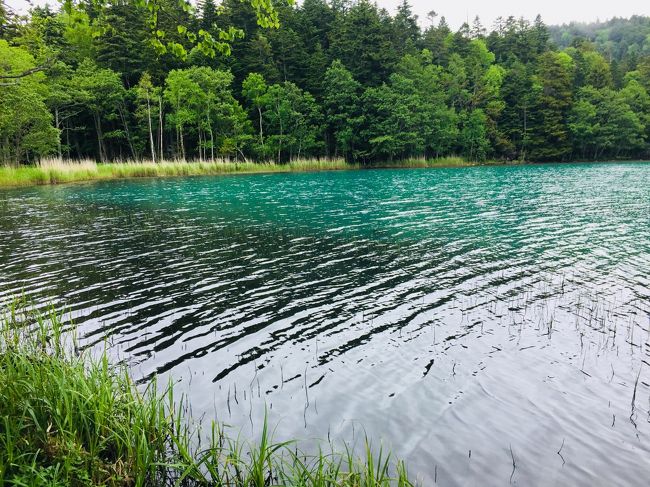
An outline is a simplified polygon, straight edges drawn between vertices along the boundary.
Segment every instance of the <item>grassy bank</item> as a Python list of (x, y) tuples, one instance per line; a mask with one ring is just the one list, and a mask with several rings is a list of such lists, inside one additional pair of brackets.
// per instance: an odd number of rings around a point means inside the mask
[(474, 161), (469, 161), (461, 157), (450, 156), (432, 159), (417, 158), (401, 160), (389, 162), (376, 163), (367, 167), (388, 168), (422, 168), (445, 167), (466, 167), (486, 165), (501, 165), (505, 164), (504, 162), (490, 161), (484, 161), (480, 162)]
[(342, 160), (304, 160), (283, 164), (221, 161), (207, 162), (164, 161), (159, 163), (147, 162), (127, 162), (98, 164), (93, 161), (69, 161), (47, 160), (36, 166), (10, 166), (0, 167), (0, 187), (14, 187), (86, 181), (95, 181), (126, 178), (213, 175), (240, 173), (297, 172), (302, 171), (333, 170), (347, 169), (357, 167)]
[(154, 383), (143, 393), (136, 389), (125, 368), (111, 365), (106, 354), (92, 355), (77, 349), (73, 331), (64, 333), (59, 317), (54, 313), (44, 316), (32, 311), (24, 303), (15, 302), (5, 312), (0, 321), (0, 485), (25, 486), (218, 486), (259, 487), (273, 485), (309, 486), (410, 486), (407, 473), (402, 463), (394, 463), (380, 450), (376, 453), (367, 445), (364, 458), (355, 458), (349, 448), (340, 454), (330, 445), (318, 455), (303, 455), (297, 442), (274, 442), (266, 426), (261, 430), (261, 440), (253, 444), (230, 438), (218, 423), (203, 428), (188, 417), (186, 405), (175, 396), (171, 386), (161, 394)]
[[(333, 160), (306, 160), (294, 161), (286, 164), (218, 161), (219, 162), (199, 162), (167, 161), (159, 163), (147, 162), (131, 162), (98, 164), (93, 161), (70, 161), (46, 160), (37, 166), (8, 166), (0, 167), (0, 187), (17, 187), (87, 181), (94, 181), (141, 177), (159, 177), (257, 173), (357, 169), (363, 166), (347, 163), (343, 160), (335, 159)], [(477, 165), (456, 157), (448, 157), (433, 160), (417, 159), (383, 163), (364, 167), (452, 167)]]

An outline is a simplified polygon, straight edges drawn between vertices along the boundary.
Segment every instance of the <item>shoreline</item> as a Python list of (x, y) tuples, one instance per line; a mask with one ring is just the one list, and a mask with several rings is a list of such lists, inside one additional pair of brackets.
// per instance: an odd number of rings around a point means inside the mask
[(391, 457), (381, 446), (373, 446), (368, 438), (356, 453), (352, 445), (337, 446), (331, 441), (291, 439), (279, 442), (265, 419), (257, 440), (246, 440), (235, 434), (224, 424), (192, 417), (191, 406), (185, 397), (174, 391), (173, 381), (165, 387), (153, 380), (141, 391), (126, 366), (112, 363), (106, 349), (96, 354), (80, 349), (74, 329), (53, 308), (41, 314), (26, 301), (18, 299), (0, 308), (0, 416), (5, 419), (0, 445), (0, 484), (41, 485), (102, 485), (118, 487), (154, 487), (180, 485), (187, 487), (227, 486), (234, 487), (262, 487), (270, 485), (303, 485), (306, 478), (315, 486), (337, 485), (343, 487), (413, 487), (416, 483), (411, 478), (403, 461)]
[(388, 169), (417, 169), (495, 166), (512, 166), (562, 164), (640, 163), (650, 162), (645, 160), (616, 160), (553, 162), (514, 161), (468, 161), (455, 156), (429, 160), (419, 159), (410, 159), (398, 161), (366, 164), (348, 163), (343, 160), (300, 160), (282, 164), (274, 163), (234, 162), (217, 161), (213, 162), (187, 161), (172, 161), (154, 162), (150, 161), (98, 163), (91, 161), (50, 161), (38, 166), (0, 166), (0, 189), (10, 189), (49, 185), (140, 178), (164, 178), (173, 177), (264, 174), (353, 170)]

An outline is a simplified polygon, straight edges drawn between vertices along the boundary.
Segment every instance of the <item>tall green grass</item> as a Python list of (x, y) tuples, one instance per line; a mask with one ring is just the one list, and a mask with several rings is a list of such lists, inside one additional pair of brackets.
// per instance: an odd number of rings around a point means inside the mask
[(98, 164), (93, 161), (71, 161), (47, 160), (36, 166), (8, 166), (0, 167), (0, 187), (14, 187), (73, 182), (143, 177), (190, 176), (242, 173), (295, 172), (303, 171), (336, 170), (355, 168), (359, 166), (347, 163), (343, 160), (333, 159), (295, 160), (285, 164), (222, 161), (206, 162), (166, 161), (157, 163), (149, 162), (122, 162)]
[(497, 160), (477, 161), (471, 161), (458, 156), (446, 156), (435, 158), (423, 158), (425, 157), (407, 159), (390, 162), (376, 163), (372, 167), (401, 168), (408, 168), (461, 167), (495, 165), (506, 165), (522, 164), (522, 162), (506, 162)]
[(414, 168), (471, 166), (480, 164), (467, 161), (459, 157), (444, 157), (435, 159), (420, 158), (364, 165), (348, 163), (341, 159), (314, 159), (296, 160), (285, 164), (223, 161), (208, 162), (166, 161), (156, 163), (144, 161), (138, 162), (121, 162), (98, 164), (91, 160), (75, 161), (64, 161), (56, 159), (43, 160), (38, 166), (0, 166), (0, 187), (17, 187), (75, 182), (144, 177), (192, 176), (205, 175), (236, 174), (335, 170), (370, 168)]
[(453, 156), (444, 157), (429, 159), (423, 157), (419, 158), (414, 158), (383, 163), (377, 165), (381, 167), (412, 168), (448, 167), (460, 167), (480, 165), (483, 163), (467, 161), (461, 157)]
[(256, 487), (275, 485), (375, 487), (395, 485), (399, 487), (412, 485), (403, 462), (392, 462), (390, 455), (372, 449), (367, 441), (364, 457), (356, 457), (348, 447), (340, 453), (330, 444), (317, 454), (303, 454), (297, 442), (275, 442), (265, 422), (259, 442), (250, 443), (229, 437), (219, 423), (213, 422), (207, 427), (194, 423), (187, 413), (188, 407), (182, 398), (177, 398), (171, 385), (163, 392), (153, 383), (143, 391), (137, 390), (125, 367), (111, 365), (106, 353), (93, 354), (79, 350), (73, 329), (65, 331), (60, 318), (54, 311), (44, 315), (33, 310), (23, 301), (14, 301), (5, 311), (0, 321), (0, 485), (23, 486), (211, 486)]

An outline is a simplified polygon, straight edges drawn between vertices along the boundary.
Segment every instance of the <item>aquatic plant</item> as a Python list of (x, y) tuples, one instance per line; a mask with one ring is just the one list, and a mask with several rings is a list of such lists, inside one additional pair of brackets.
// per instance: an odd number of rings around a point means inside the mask
[(348, 446), (341, 454), (330, 444), (316, 454), (304, 454), (296, 441), (276, 442), (266, 423), (257, 442), (253, 443), (230, 437), (223, 425), (213, 421), (207, 429), (190, 418), (186, 401), (175, 396), (173, 383), (161, 391), (154, 379), (143, 391), (136, 387), (126, 368), (111, 363), (105, 350), (98, 353), (79, 349), (74, 328), (52, 310), (45, 314), (35, 311), (23, 300), (16, 300), (7, 307), (0, 322), (0, 485), (40, 486), (97, 485), (124, 486), (246, 486), (289, 485), (312, 486), (411, 486), (404, 463), (394, 462), (380, 449), (377, 453), (367, 441), (365, 455), (359, 459)]
[(0, 167), (0, 187), (26, 186), (72, 182), (143, 177), (188, 176), (213, 175), (236, 173), (288, 172), (349, 169), (357, 166), (338, 159), (303, 159), (281, 164), (271, 162), (267, 163), (237, 162), (226, 160), (220, 160), (213, 162), (185, 161), (181, 160), (165, 161), (155, 163), (151, 161), (134, 161), (99, 164), (91, 160), (74, 161), (70, 160), (48, 159), (43, 161), (37, 166), (8, 166)]
[(91, 160), (76, 160), (45, 159), (37, 166), (0, 166), (0, 187), (15, 187), (101, 180), (148, 177), (190, 176), (234, 174), (316, 171), (368, 168), (412, 168), (470, 166), (479, 164), (469, 162), (459, 157), (444, 157), (435, 159), (411, 159), (386, 163), (375, 163), (367, 165), (353, 164), (340, 159), (301, 159), (282, 164), (271, 162), (264, 163), (242, 162), (223, 160), (208, 162), (178, 160), (157, 162), (147, 161), (133, 161), (99, 164)]

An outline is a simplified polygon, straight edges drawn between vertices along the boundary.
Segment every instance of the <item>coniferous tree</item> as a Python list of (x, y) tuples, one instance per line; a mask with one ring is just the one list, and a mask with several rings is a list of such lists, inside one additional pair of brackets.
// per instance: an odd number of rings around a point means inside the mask
[(323, 107), (327, 132), (328, 153), (334, 157), (342, 156), (350, 160), (354, 158), (354, 153), (358, 146), (359, 139), (358, 130), (361, 122), (360, 113), (360, 99), (361, 85), (355, 80), (350, 72), (337, 60), (327, 69), (324, 79)]
[(528, 156), (533, 160), (564, 160), (570, 155), (571, 147), (567, 123), (572, 100), (572, 93), (574, 66), (573, 61), (569, 55), (564, 53), (546, 52), (540, 58), (533, 84), (533, 96), (530, 119), (528, 123), (530, 132)]
[[(0, 118), (4, 138), (1, 142), (4, 162), (25, 163), (49, 154), (72, 158), (91, 157), (103, 162), (116, 158), (176, 158), (213, 160), (218, 157), (285, 161), (305, 156), (330, 156), (365, 162), (458, 154), (470, 159), (559, 161), (572, 159), (639, 158), (650, 157), (650, 21), (644, 16), (598, 23), (547, 27), (539, 15), (531, 22), (524, 18), (499, 17), (488, 34), (478, 18), (455, 31), (433, 10), (423, 32), (407, 0), (403, 0), (391, 14), (368, 0), (306, 0), (299, 5), (276, 1), (272, 14), (265, 10), (269, 1), (202, 0), (195, 6), (174, 0), (102, 2), (75, 0), (59, 9), (36, 7), (23, 18), (1, 10), (0, 39), (4, 42), (0, 62)], [(25, 110), (23, 100), (30, 100), (35, 109)]]

